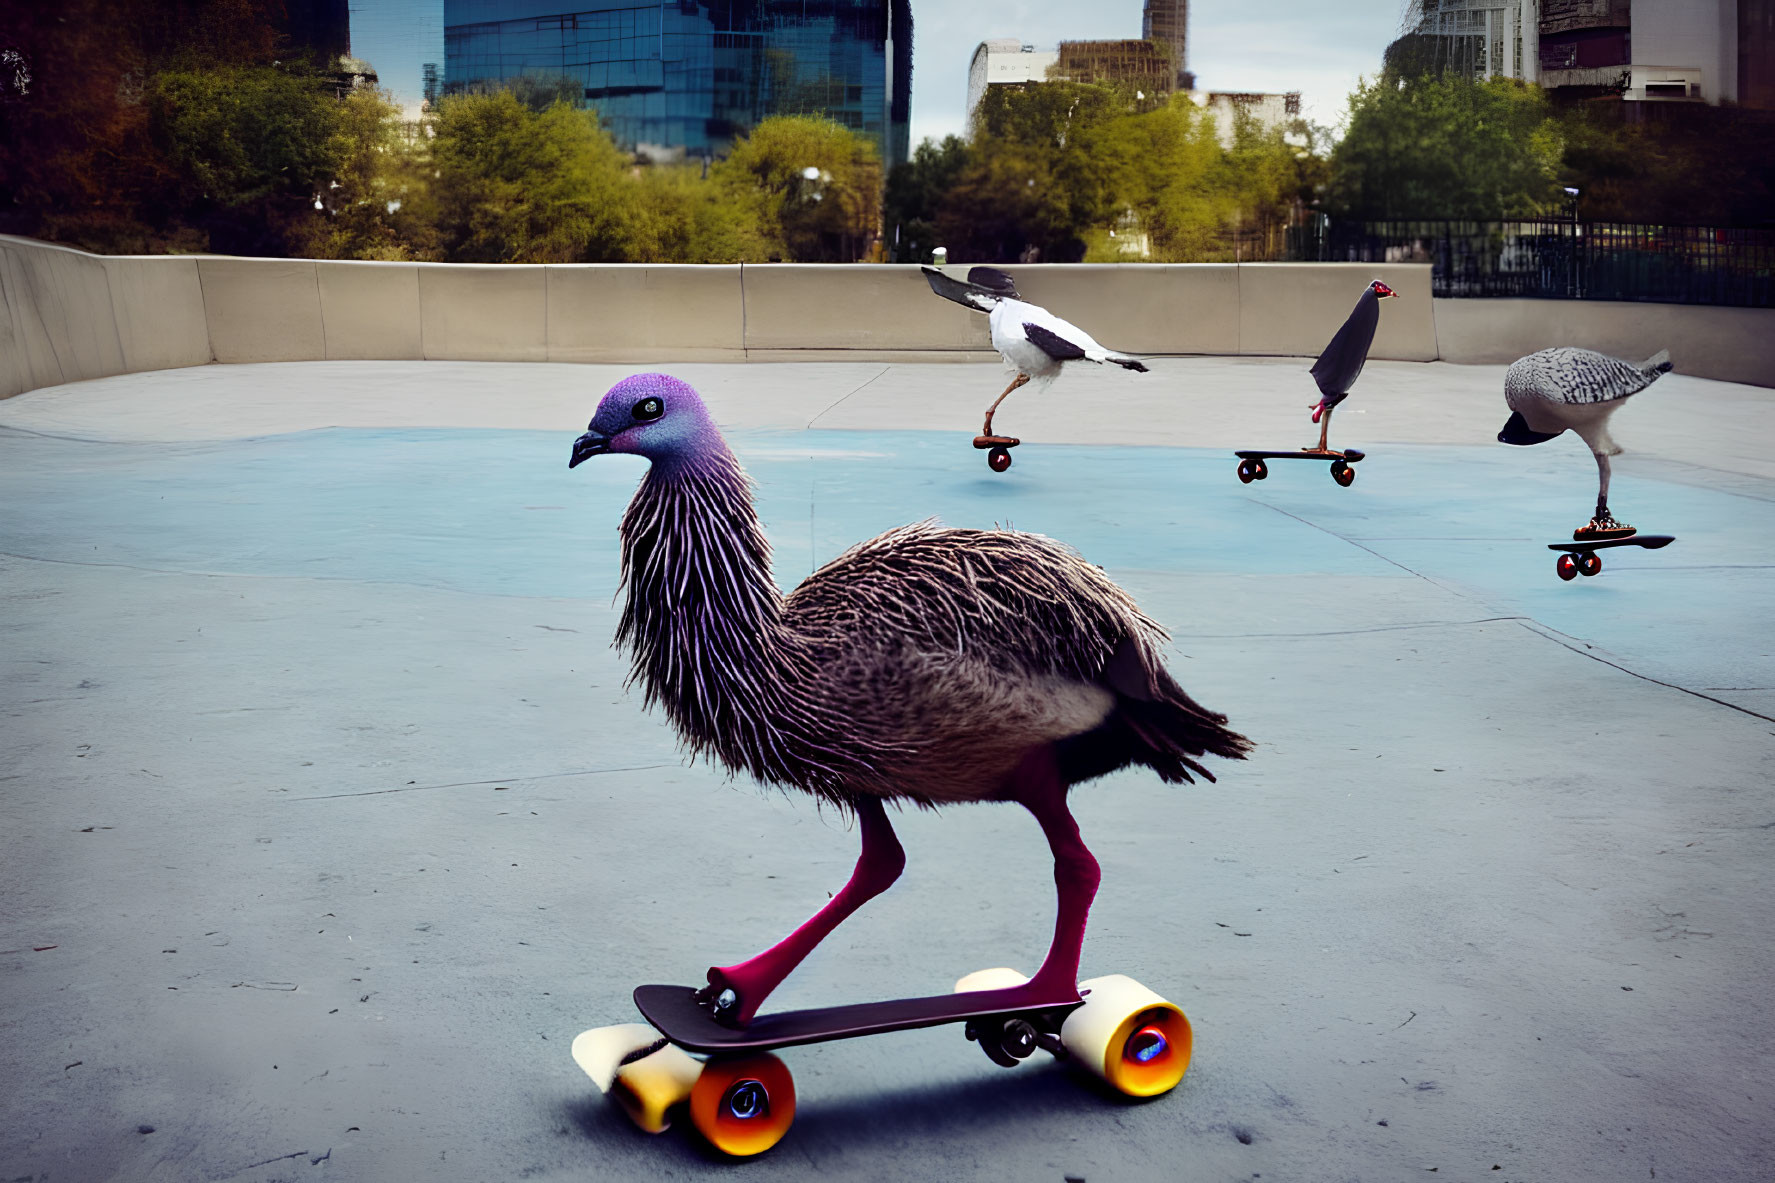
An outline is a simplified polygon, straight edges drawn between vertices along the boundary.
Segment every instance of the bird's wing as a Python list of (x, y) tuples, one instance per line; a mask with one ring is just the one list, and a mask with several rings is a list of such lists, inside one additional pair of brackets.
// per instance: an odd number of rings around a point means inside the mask
[(1109, 349), (1098, 342), (1082, 328), (1054, 315), (1043, 308), (1026, 303), (1021, 303), (1014, 311), (1019, 315), (1025, 331), (1033, 342), (1036, 338), (1031, 328), (1036, 326), (1059, 339), (1067, 349), (1080, 351), (1063, 357), (1053, 353), (1043, 346), (1044, 351), (1060, 360), (1080, 357), (1097, 362), (1116, 360), (1130, 360), (1128, 356)]
[(1379, 311), (1379, 298), (1372, 289), (1366, 289), (1349, 316), (1311, 368), (1311, 373), (1323, 395), (1332, 396), (1347, 394), (1363, 368), (1378, 325)]
[(1063, 361), (1087, 358), (1086, 349), (1036, 322), (1024, 322), (1021, 327), (1027, 339), (1056, 361)]
[(936, 294), (952, 301), (982, 312), (990, 312), (1003, 298), (998, 294), (970, 283), (955, 279), (934, 268), (926, 266), (922, 270), (932, 291)]
[(1106, 574), (1065, 545), (1040, 535), (1004, 530), (956, 530), (926, 522), (898, 529), (852, 548), (814, 573), (789, 595), (784, 608), (784, 623), (819, 646), (978, 660), (991, 666), (1099, 683), (1116, 649), (1131, 639), (1143, 653), (1155, 654), (1165, 635)]
[(1607, 402), (1626, 397), (1643, 389), (1659, 376), (1659, 372), (1649, 373), (1635, 364), (1591, 350), (1561, 349), (1546, 351), (1538, 368), (1542, 392), (1557, 401), (1572, 404)]

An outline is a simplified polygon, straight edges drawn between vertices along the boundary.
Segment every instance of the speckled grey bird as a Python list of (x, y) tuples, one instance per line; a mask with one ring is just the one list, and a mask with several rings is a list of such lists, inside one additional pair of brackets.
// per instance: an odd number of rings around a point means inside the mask
[(1007, 1011), (1075, 1001), (1079, 950), (1099, 871), (1066, 805), (1070, 785), (1139, 764), (1173, 783), (1208, 774), (1197, 757), (1244, 758), (1250, 743), (1186, 694), (1163, 666), (1157, 649), (1166, 636), (1106, 574), (1060, 543), (1032, 533), (907, 525), (854, 547), (815, 572), (786, 597), (777, 590), (747, 477), (692, 387), (669, 376), (645, 373), (611, 388), (573, 448), (570, 466), (604, 453), (633, 453), (652, 461), (621, 523), (625, 601), (616, 635), (650, 704), (661, 704), (688, 749), (768, 784), (800, 789), (857, 814), (863, 848), (851, 880), (820, 912), (778, 945), (740, 964), (710, 969), (704, 997), (719, 1018), (740, 1024), (836, 924), (896, 880), (905, 862), (883, 804), (904, 801), (927, 807), (975, 801), (1017, 801), (1034, 814), (1053, 850), (1060, 909), (1048, 958), (1027, 985), (1000, 992)]
[(1592, 521), (1574, 530), (1574, 541), (1631, 537), (1637, 529), (1614, 520), (1607, 504), (1610, 475), (1609, 457), (1622, 451), (1609, 434), (1608, 420), (1630, 396), (1642, 390), (1672, 368), (1667, 350), (1662, 350), (1638, 365), (1587, 349), (1553, 348), (1528, 355), (1511, 364), (1505, 376), (1505, 397), (1512, 414), (1497, 438), (1505, 444), (1531, 445), (1555, 438), (1570, 428), (1591, 448), (1599, 469), (1599, 492)]

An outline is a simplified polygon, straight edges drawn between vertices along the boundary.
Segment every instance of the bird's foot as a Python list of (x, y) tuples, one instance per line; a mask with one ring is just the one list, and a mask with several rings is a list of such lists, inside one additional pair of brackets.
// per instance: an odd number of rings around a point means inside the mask
[(743, 1027), (751, 1021), (760, 1005), (779, 982), (768, 980), (767, 975), (748, 971), (751, 967), (750, 962), (725, 968), (711, 967), (707, 972), (708, 984), (697, 992), (697, 1000), (708, 1007), (716, 1020), (730, 1026)]
[(1626, 538), (1638, 533), (1635, 527), (1617, 522), (1606, 511), (1585, 525), (1573, 530), (1573, 541), (1591, 541)]

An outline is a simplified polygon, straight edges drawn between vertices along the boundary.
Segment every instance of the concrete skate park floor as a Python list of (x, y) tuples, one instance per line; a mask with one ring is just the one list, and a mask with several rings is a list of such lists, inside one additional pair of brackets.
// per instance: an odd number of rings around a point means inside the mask
[[(1048, 1180), (1765, 1180), (1775, 1174), (1772, 855), (1775, 712), (1775, 392), (1669, 375), (1618, 414), (1613, 506), (1624, 520), (1680, 540), (1665, 551), (1610, 550), (1600, 577), (1560, 583), (1547, 547), (1589, 514), (1596, 472), (1579, 441), (1500, 447), (1502, 368), (1373, 363), (1332, 426), (1333, 442), (1369, 451), (1348, 490), (1316, 463), (1274, 462), (1267, 482), (1240, 485), (1230, 448), (1299, 446), (1313, 439), (1305, 362), (1164, 358), (1149, 375), (1089, 372), (1007, 400), (1000, 425), (1028, 441), (1000, 476), (967, 443), (1003, 378), (991, 365), (687, 365), (752, 474), (785, 587), (860, 538), (912, 518), (1013, 526), (1061, 537), (1110, 570), (1175, 637), (1171, 663), (1184, 685), (1258, 742), (1248, 764), (1217, 763), (1218, 783), (1176, 788), (1131, 772), (1080, 788), (1072, 800), (1104, 875), (1085, 948), (1084, 974), (1126, 972), (1181, 1004), (1196, 1024), (1196, 1059), (1177, 1091), (1146, 1104), (1119, 1101), (1044, 1054), (1006, 1072), (947, 1027), (790, 1051), (801, 1113), (783, 1144), (755, 1164), (720, 1164), (679, 1132), (649, 1139), (604, 1103), (567, 1054), (577, 1031), (633, 1018), (629, 990), (751, 954), (801, 921), (848, 875), (857, 840), (830, 812), (682, 763), (666, 725), (627, 692), (615, 652), (616, 526), (642, 462), (610, 456), (568, 472), (568, 447), (622, 367), (358, 363), (204, 367), (61, 386), (0, 402), (0, 592), (5, 602), (0, 851), (0, 1179), (465, 1180), (701, 1177)], [(899, 816), (909, 871), (790, 978), (772, 1008), (941, 991), (976, 967), (1034, 964), (1052, 931), (1050, 859), (1021, 810), (979, 806)]]

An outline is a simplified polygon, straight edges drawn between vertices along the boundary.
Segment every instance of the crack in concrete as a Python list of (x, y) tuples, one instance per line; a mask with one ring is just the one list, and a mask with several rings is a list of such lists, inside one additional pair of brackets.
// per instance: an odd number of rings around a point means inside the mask
[(828, 406), (807, 422), (807, 429), (812, 430), (816, 422), (838, 406), (877, 381), (892, 369), (892, 365), (882, 367), (881, 371), (863, 383)]
[[(1647, 675), (1598, 655), (1590, 644), (1573, 637), (1570, 641), (1561, 638), (1569, 636), (1528, 617), (1514, 617), (1520, 626), (1573, 652), (1604, 664), (1636, 678), (1686, 694), (1768, 722), (1775, 722), (1775, 716), (1766, 715), (1699, 691)], [(1336, 531), (1269, 503), (1252, 498), (1257, 503), (1360, 549), (1449, 593), (1468, 600), (1472, 597)]]
[(1770, 722), (1775, 722), (1775, 716), (1763, 714), (1702, 692), (1644, 674), (1560, 639), (1560, 635), (1554, 635), (1555, 630), (1546, 629), (1537, 622), (1520, 621), (1522, 627), (1580, 655), (1602, 663), (1637, 678), (1702, 699), (1741, 713)]

